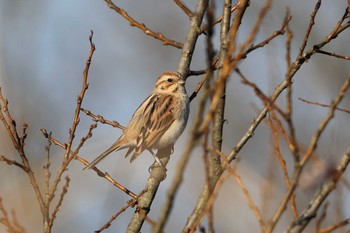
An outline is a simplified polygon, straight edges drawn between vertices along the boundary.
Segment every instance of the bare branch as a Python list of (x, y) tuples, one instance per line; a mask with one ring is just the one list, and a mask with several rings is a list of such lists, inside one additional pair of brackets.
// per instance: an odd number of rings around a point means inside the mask
[(350, 60), (350, 56), (345, 56), (334, 53), (335, 52), (331, 53), (323, 50), (318, 50), (315, 52), (322, 54), (329, 55), (327, 56), (332, 56), (338, 58), (340, 58), (346, 60)]
[(316, 221), (315, 228), (315, 233), (319, 233), (321, 226), (327, 215), (328, 202), (326, 202), (323, 208), (322, 212), (320, 216)]
[[(52, 200), (59, 184), (62, 176), (67, 169), (68, 166), (78, 152), (80, 148), (84, 143), (89, 136), (86, 137), (85, 139), (83, 138), (73, 154), (71, 154), (71, 150), (73, 141), (75, 137), (75, 132), (80, 121), (80, 111), (83, 99), (88, 88), (88, 76), (92, 58), (95, 50), (95, 45), (92, 41), (93, 37), (93, 32), (92, 30), (89, 39), (90, 47), (90, 51), (87, 59), (83, 73), (83, 81), (81, 91), (77, 98), (77, 100), (74, 117), (73, 121), (72, 126), (69, 130), (69, 138), (67, 144), (63, 147), (65, 150), (64, 158), (62, 163), (57, 173), (52, 185), (49, 195), (49, 200)], [(41, 130), (46, 138), (49, 138), (49, 136), (45, 130)], [(91, 126), (88, 135), (90, 134), (92, 129)]]
[[(112, 178), (111, 178), (109, 174), (100, 170), (95, 166), (95, 167), (91, 169), (94, 170), (97, 174), (99, 176), (105, 179), (111, 183), (113, 185), (124, 192), (128, 195), (135, 199), (137, 199), (137, 195), (128, 189), (124, 186), (120, 184)], [(64, 149), (66, 148), (66, 144), (64, 144), (60, 142), (56, 139), (47, 133), (45, 129), (41, 129), (41, 131), (44, 135), (46, 137), (56, 145)], [(77, 154), (73, 154), (75, 153), (72, 151), (70, 151), (70, 154), (72, 158), (73, 156), (75, 160), (77, 160), (86, 166), (89, 165), (89, 162)]]
[(196, 42), (199, 35), (199, 31), (198, 29), (200, 26), (202, 22), (205, 10), (207, 9), (208, 1), (209, 0), (199, 0), (195, 11), (195, 15), (191, 20), (190, 27), (187, 34), (186, 40), (184, 44), (178, 65), (177, 71), (181, 74), (184, 79), (186, 80), (188, 75), (189, 75), (189, 69), (195, 47)]
[(24, 170), (25, 172), (26, 170), (27, 169), (23, 166), (24, 165), (20, 163), (15, 160), (11, 160), (7, 158), (3, 155), (0, 156), (0, 161), (6, 162), (8, 165), (14, 165)]
[(91, 117), (93, 121), (102, 123), (103, 124), (107, 124), (112, 126), (116, 128), (121, 128), (119, 129), (125, 130), (125, 127), (121, 125), (116, 121), (111, 121), (104, 119), (104, 117), (100, 115), (95, 115), (89, 110), (87, 110), (83, 108), (81, 108), (81, 112), (82, 111), (87, 115)]
[(70, 179), (67, 175), (65, 178), (66, 182), (63, 187), (57, 204), (53, 212), (52, 212), (49, 224), (50, 229), (51, 229), (56, 218), (58, 212), (63, 202), (63, 200), (68, 191)]
[[(307, 100), (300, 97), (298, 99), (306, 103), (316, 105), (323, 107), (330, 108), (330, 105), (326, 104), (324, 104), (317, 102)], [(349, 110), (342, 108), (337, 107), (336, 110), (338, 110), (343, 112), (350, 113), (350, 110)]]
[(315, 23), (315, 20), (314, 22), (317, 13), (321, 5), (321, 0), (318, 0), (318, 1), (315, 5), (314, 11), (312, 12), (310, 21), (307, 29), (306, 32), (304, 39), (299, 51), (298, 57), (304, 56), (303, 55), (303, 53), (306, 47), (312, 28)]
[(128, 14), (126, 11), (120, 8), (113, 3), (112, 0), (104, 0), (109, 8), (112, 9), (119, 14), (128, 21), (129, 21), (131, 26), (139, 28), (142, 31), (147, 35), (148, 35), (163, 42), (163, 45), (169, 45), (180, 49), (183, 48), (183, 44), (167, 38), (161, 33), (152, 31), (152, 30), (145, 26), (145, 24), (137, 22), (137, 21), (130, 16)]
[[(209, 23), (206, 25), (201, 26), (200, 31), (201, 34), (205, 32), (210, 28), (221, 22), (223, 18), (223, 15), (226, 15), (224, 14), (220, 16), (216, 19), (212, 21), (214, 22)], [(236, 4), (231, 8), (229, 13), (233, 13), (238, 7), (239, 6), (239, 2)], [(225, 8), (227, 7), (225, 6), (224, 6)], [(231, 7), (231, 4), (230, 5)]]
[(191, 18), (195, 15), (193, 13), (182, 1), (178, 0), (174, 0), (177, 5), (182, 9), (189, 18), (189, 19), (193, 19)]
[(7, 229), (9, 233), (26, 233), (25, 229), (18, 223), (16, 216), (14, 212), (12, 212), (13, 220), (11, 221), (6, 210), (5, 209), (2, 203), (2, 200), (0, 196), (0, 224), (4, 225)]
[[(350, 85), (350, 75), (348, 77), (340, 88), (338, 94), (332, 102), (331, 106), (327, 115), (323, 120), (313, 135), (310, 142), (308, 147), (303, 157), (299, 163), (297, 167), (291, 180), (291, 185), (285, 194), (281, 202), (272, 218), (270, 222), (270, 226), (269, 233), (274, 229), (275, 225), (281, 216), (285, 209), (288, 202), (296, 187), (301, 173), (307, 161), (308, 161), (315, 150), (320, 137), (323, 132), (330, 121), (334, 117), (334, 113), (338, 104), (340, 103)], [(304, 225), (296, 224), (300, 226), (296, 228), (303, 229), (308, 222)], [(302, 228), (298, 228), (301, 226), (303, 226)]]
[(346, 218), (348, 219), (345, 219), (333, 225), (326, 227), (322, 229), (319, 229), (321, 230), (317, 233), (330, 233), (339, 228), (346, 226), (350, 224), (350, 218)]
[[(321, 205), (327, 197), (336, 187), (337, 183), (345, 171), (347, 167), (350, 162), (350, 146), (342, 157), (333, 176), (328, 179), (320, 188), (311, 201), (301, 214), (296, 221), (293, 222), (289, 227), (287, 231), (289, 233), (294, 233), (301, 232), (314, 217), (315, 217), (318, 210)], [(347, 224), (346, 221), (341, 223), (343, 224)]]
[(239, 186), (243, 192), (248, 202), (249, 206), (257, 219), (261, 229), (263, 233), (267, 233), (267, 229), (266, 225), (258, 208), (254, 202), (248, 190), (242, 181), (240, 177), (235, 170), (229, 167), (228, 167), (229, 168), (228, 170), (234, 177)]
[[(145, 219), (147, 215), (150, 210), (151, 205), (161, 182), (165, 179), (166, 175), (166, 171), (165, 167), (156, 167), (152, 169), (149, 179), (147, 181), (145, 189), (147, 192), (140, 197), (139, 202), (137, 209), (130, 222), (127, 229), (127, 232), (139, 232)], [(184, 44), (181, 56), (179, 62), (177, 70), (180, 73), (185, 81), (189, 72), (189, 68), (197, 39), (199, 35), (198, 29), (202, 22), (205, 10), (207, 9), (208, 4), (208, 0), (199, 0), (196, 8), (194, 17), (192, 17), (186, 40)], [(171, 152), (171, 147), (158, 150), (156, 157), (161, 158), (161, 162), (166, 166), (169, 160)]]
[(127, 209), (130, 207), (132, 207), (133, 208), (137, 203), (139, 197), (144, 193), (145, 193), (145, 190), (143, 190), (137, 197), (136, 199), (132, 199), (127, 202), (127, 203), (128, 204), (123, 207), (106, 222), (99, 230), (95, 231), (95, 233), (99, 233), (106, 229), (110, 227), (112, 222), (122, 213)]

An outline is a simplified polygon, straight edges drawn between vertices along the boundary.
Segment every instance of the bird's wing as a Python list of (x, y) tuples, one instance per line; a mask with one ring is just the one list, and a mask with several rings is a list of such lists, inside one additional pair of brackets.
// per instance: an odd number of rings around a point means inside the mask
[(175, 120), (174, 109), (175, 102), (174, 101), (174, 97), (170, 95), (165, 96), (161, 95), (154, 95), (150, 97), (150, 98), (143, 111), (143, 118), (142, 116), (143, 123), (139, 134), (136, 141), (136, 147), (135, 152), (131, 159), (132, 162), (143, 150), (152, 148)]

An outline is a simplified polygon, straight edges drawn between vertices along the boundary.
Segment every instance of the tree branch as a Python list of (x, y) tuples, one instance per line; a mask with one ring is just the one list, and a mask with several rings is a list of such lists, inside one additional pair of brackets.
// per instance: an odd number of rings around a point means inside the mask
[(145, 24), (137, 22), (137, 21), (130, 16), (128, 14), (126, 11), (120, 8), (113, 3), (112, 0), (104, 0), (109, 8), (112, 9), (119, 14), (128, 21), (129, 21), (131, 26), (139, 28), (142, 31), (147, 35), (148, 35), (163, 42), (163, 45), (168, 45), (181, 49), (183, 46), (183, 44), (167, 38), (163, 34), (158, 32), (154, 32), (154, 31), (145, 26)]

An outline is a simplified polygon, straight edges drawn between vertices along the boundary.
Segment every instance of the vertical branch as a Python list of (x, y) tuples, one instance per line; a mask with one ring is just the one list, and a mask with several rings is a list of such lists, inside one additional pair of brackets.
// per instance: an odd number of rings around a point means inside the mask
[(74, 119), (72, 125), (72, 126), (69, 130), (69, 137), (65, 154), (65, 160), (69, 160), (68, 159), (72, 145), (73, 140), (75, 136), (75, 132), (78, 125), (80, 121), (80, 112), (81, 106), (85, 93), (88, 88), (89, 85), (87, 80), (88, 78), (88, 74), (91, 62), (92, 56), (95, 50), (95, 46), (92, 40), (93, 35), (93, 31), (91, 31), (91, 34), (89, 38), (90, 46), (90, 53), (86, 62), (86, 64), (85, 68), (83, 72), (83, 83), (80, 95), (77, 98), (77, 103), (75, 111)]
[[(45, 208), (45, 213), (43, 217), (44, 225), (44, 229), (48, 229), (49, 228), (50, 216), (50, 204), (49, 206), (50, 200), (50, 176), (51, 178), (50, 167), (51, 163), (50, 162), (50, 152), (51, 142), (48, 138), (47, 146), (45, 147), (46, 153), (46, 163), (43, 168), (44, 170), (44, 175), (45, 177), (44, 181), (45, 187), (45, 197), (44, 201), (46, 209)], [(48, 134), (51, 136), (51, 133)]]
[[(150, 210), (151, 205), (161, 182), (166, 178), (166, 169), (161, 167), (155, 167), (151, 172), (150, 176), (147, 181), (145, 189), (146, 191), (139, 199), (137, 209), (130, 222), (127, 229), (127, 232), (139, 232), (147, 215)], [(191, 19), (190, 27), (183, 48), (180, 58), (177, 71), (181, 74), (184, 79), (186, 79), (189, 72), (190, 65), (196, 42), (199, 35), (199, 29), (203, 19), (204, 13), (207, 8), (208, 4), (208, 0), (199, 0), (194, 15)], [(162, 163), (165, 165), (168, 163), (170, 156), (172, 148), (170, 147), (158, 151), (156, 156), (161, 159)]]
[(199, 0), (195, 11), (194, 17), (192, 17), (189, 30), (188, 31), (185, 43), (184, 43), (177, 70), (183, 77), (185, 79), (187, 78), (189, 71), (190, 65), (195, 47), (196, 42), (200, 32), (200, 27), (203, 19), (204, 13), (207, 8), (209, 0)]
[[(221, 168), (220, 159), (217, 155), (212, 153), (210, 160), (210, 185), (205, 185), (194, 209), (187, 222), (185, 226), (184, 232), (187, 232), (193, 230), (200, 217), (205, 210), (206, 204), (221, 174)], [(219, 86), (215, 84), (216, 92), (220, 90), (220, 99), (213, 112), (215, 120), (213, 121), (212, 132), (212, 144), (215, 149), (221, 150), (222, 138), (222, 131), (224, 119), (225, 95), (225, 85)], [(231, 11), (231, 1), (226, 0), (224, 4), (222, 25), (221, 28), (220, 37), (221, 41), (219, 59), (219, 67), (224, 63), (224, 59), (227, 55), (228, 45), (228, 34), (230, 26)], [(240, 1), (238, 11), (234, 22), (238, 22), (236, 24), (237, 28), (231, 28), (232, 31), (237, 31), (241, 21), (244, 12), (247, 5), (247, 1)], [(220, 69), (217, 75), (217, 79), (219, 83), (219, 81), (222, 74)], [(201, 128), (198, 130), (203, 130), (206, 126), (202, 123)], [(233, 44), (232, 40), (230, 44)], [(215, 100), (211, 100), (215, 102)]]
[[(296, 164), (299, 160), (300, 155), (299, 148), (299, 147), (296, 141), (295, 130), (293, 121), (292, 116), (292, 78), (293, 77), (288, 74), (290, 73), (292, 68), (291, 57), (291, 43), (293, 36), (292, 32), (290, 29), (289, 24), (287, 24), (286, 31), (287, 31), (286, 50), (286, 54), (287, 72), (285, 76), (285, 77), (287, 81), (287, 107), (285, 117), (286, 115), (286, 119), (290, 133), (290, 142), (289, 146), (291, 149), (292, 154), (293, 153)], [(289, 9), (287, 9), (287, 15), (289, 15)]]
[[(219, 87), (222, 89), (220, 91), (221, 95), (216, 108), (214, 112), (212, 125), (211, 128), (211, 141), (212, 147), (216, 150), (221, 151), (222, 143), (222, 139), (224, 119), (225, 108), (226, 92), (226, 84)], [(219, 68), (223, 65), (223, 61), (227, 53), (227, 38), (230, 27), (231, 11), (232, 0), (225, 0), (223, 10), (221, 27), (220, 34), (220, 48), (218, 64)], [(208, 161), (207, 159), (208, 169), (208, 180), (207, 185), (211, 194), (220, 176), (221, 168), (221, 161), (220, 157), (217, 153), (211, 152)], [(207, 42), (208, 47), (207, 51), (208, 61), (208, 67), (209, 65), (208, 74), (209, 76), (213, 75), (213, 48), (212, 41), (213, 29), (212, 27), (208, 29)], [(211, 25), (214, 19), (214, 12), (215, 8), (214, 1), (212, 5), (209, 9), (207, 13), (208, 25)], [(213, 206), (211, 206), (208, 213), (209, 232), (214, 232), (213, 219)], [(221, 75), (220, 69), (217, 73), (217, 79), (219, 79)]]
[[(158, 188), (160, 184), (166, 177), (166, 168), (162, 166), (155, 166), (151, 171), (149, 178), (147, 179), (146, 186), (144, 189), (145, 192), (142, 195), (138, 200), (138, 204), (135, 212), (127, 228), (127, 233), (136, 233), (140, 232), (145, 219), (150, 210), (153, 201), (157, 192)], [(167, 156), (170, 155), (172, 148), (169, 147), (158, 151), (156, 156), (159, 158), (169, 157)], [(163, 163), (164, 161), (162, 158), (161, 160)]]
[[(223, 85), (222, 87), (220, 99), (214, 113), (212, 127), (212, 147), (216, 150), (221, 151), (222, 144), (223, 126), (225, 120), (224, 117), (225, 110), (226, 90), (226, 85)], [(225, 0), (224, 2), (223, 17), (221, 26), (220, 37), (220, 49), (218, 65), (221, 67), (227, 54), (228, 44), (228, 34), (230, 27), (231, 12), (231, 8), (232, 0)], [(211, 186), (215, 185), (220, 173), (221, 169), (221, 163), (220, 156), (216, 153), (211, 153), (210, 162), (211, 167), (210, 174), (211, 182)], [(217, 73), (217, 80), (222, 75), (220, 69)]]
[(25, 171), (29, 178), (31, 185), (33, 188), (42, 214), (45, 215), (45, 205), (43, 197), (36, 178), (28, 160), (27, 156), (24, 149), (25, 145), (25, 140), (27, 136), (26, 132), (27, 126), (25, 123), (22, 128), (22, 136), (20, 137), (17, 130), (15, 121), (12, 117), (9, 111), (8, 106), (8, 101), (4, 98), (0, 88), (0, 119), (7, 130), (8, 134), (12, 141), (15, 148), (20, 156), (23, 164), (13, 163), (20, 167)]
[[(205, 185), (209, 187), (210, 193), (214, 189), (215, 183), (215, 179), (212, 183), (212, 178), (215, 173), (216, 168), (216, 164), (220, 163), (220, 158), (217, 163), (217, 158), (216, 154), (208, 154), (209, 127), (206, 127), (203, 133), (203, 158), (205, 169), (206, 179), (206, 183)], [(207, 47), (206, 51), (208, 71), (207, 72), (208, 80), (212, 79), (214, 68), (213, 62), (214, 56), (214, 51), (212, 38), (214, 33), (214, 28), (210, 27), (207, 31), (206, 41)], [(206, 14), (207, 21), (210, 26), (214, 20), (215, 14), (215, 0), (211, 0), (208, 8)], [(208, 222), (208, 232), (210, 233), (214, 232), (214, 225), (213, 206), (211, 206), (208, 211), (208, 216), (207, 214)], [(206, 84), (206, 88), (210, 89), (209, 88), (209, 81)]]
[(315, 23), (315, 18), (318, 11), (321, 5), (321, 0), (318, 0), (318, 1), (315, 6), (313, 13), (312, 11), (310, 22), (306, 31), (306, 33), (302, 44), (299, 51), (298, 57), (304, 56), (303, 55), (303, 53), (306, 47), (312, 28)]
[(88, 88), (88, 74), (93, 54), (94, 54), (95, 49), (95, 45), (92, 41), (93, 35), (93, 31), (91, 31), (91, 33), (89, 37), (90, 47), (90, 51), (85, 66), (83, 73), (83, 82), (81, 91), (78, 97), (77, 96), (77, 101), (74, 118), (72, 125), (72, 126), (69, 130), (69, 137), (68, 142), (65, 148), (65, 152), (64, 159), (60, 168), (56, 176), (50, 191), (50, 199), (51, 201), (54, 197), (54, 193), (56, 192), (58, 184), (60, 183), (62, 175), (66, 170), (70, 162), (74, 159), (76, 152), (69, 156), (70, 154), (71, 149), (76, 129), (80, 121), (80, 111), (82, 102), (85, 95), (85, 93)]
[[(245, 11), (248, 6), (248, 0), (241, 0), (239, 2), (235, 17), (232, 25), (226, 39), (230, 43), (228, 43), (226, 55), (223, 60), (223, 64), (221, 74), (218, 78), (214, 85), (215, 85), (215, 91), (213, 94), (212, 100), (210, 104), (208, 112), (201, 125), (199, 129), (200, 132), (203, 132), (205, 128), (209, 125), (212, 120), (214, 114), (220, 99), (222, 95), (222, 91), (224, 90), (223, 86), (225, 86), (228, 78), (232, 70), (233, 65), (231, 63), (231, 56), (236, 49), (236, 35), (238, 34), (238, 30)], [(243, 51), (244, 44), (241, 48)], [(235, 61), (234, 66), (237, 64)]]

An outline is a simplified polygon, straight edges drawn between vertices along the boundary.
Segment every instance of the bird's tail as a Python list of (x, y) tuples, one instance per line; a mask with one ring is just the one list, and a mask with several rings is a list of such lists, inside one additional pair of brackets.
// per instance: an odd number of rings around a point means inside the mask
[(118, 144), (120, 143), (114, 143), (112, 146), (100, 155), (87, 166), (82, 170), (90, 169), (94, 167), (108, 155), (114, 151), (121, 149), (122, 149), (120, 145)]

